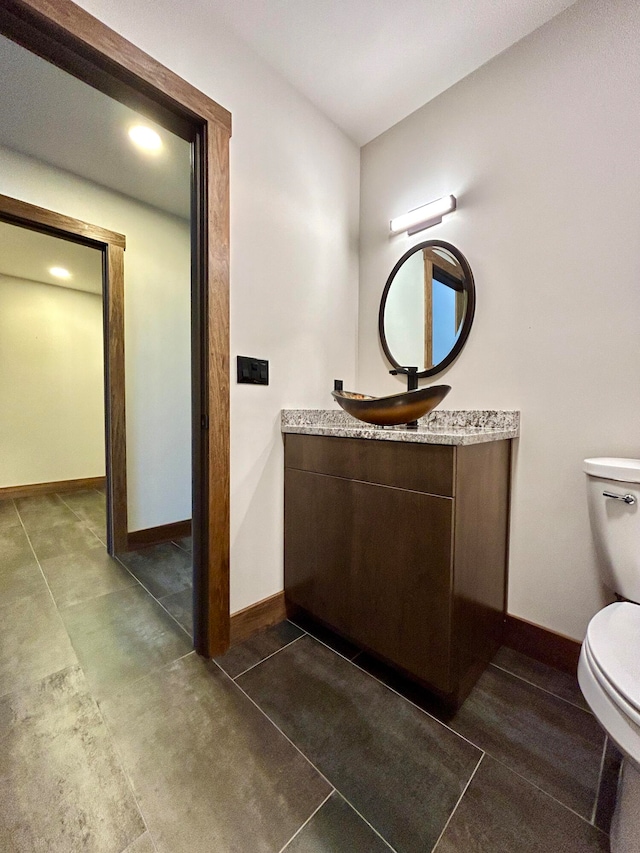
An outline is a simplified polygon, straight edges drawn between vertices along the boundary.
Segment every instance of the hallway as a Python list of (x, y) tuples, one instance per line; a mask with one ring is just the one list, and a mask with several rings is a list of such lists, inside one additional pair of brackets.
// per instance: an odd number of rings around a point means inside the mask
[(617, 757), (581, 698), (575, 679), (503, 648), (460, 711), (452, 718), (431, 704), (428, 696), (341, 640), (311, 624), (286, 621), (237, 646), (216, 661), (204, 661), (192, 651), (188, 630), (190, 557), (186, 540), (125, 555), (122, 562), (109, 558), (104, 547), (104, 496), (96, 491), (0, 502), (0, 849), (13, 853), (93, 851), (100, 853), (337, 853), (515, 851), (520, 853), (605, 851)]

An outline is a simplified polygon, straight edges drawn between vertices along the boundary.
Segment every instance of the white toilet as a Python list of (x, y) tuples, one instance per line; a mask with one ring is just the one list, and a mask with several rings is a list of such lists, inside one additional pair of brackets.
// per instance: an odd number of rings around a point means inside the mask
[(578, 669), (578, 680), (585, 698), (599, 722), (624, 755), (611, 834), (612, 853), (640, 853), (640, 459), (595, 458), (585, 460), (589, 512), (604, 583), (622, 599), (598, 612), (590, 621), (582, 647)]

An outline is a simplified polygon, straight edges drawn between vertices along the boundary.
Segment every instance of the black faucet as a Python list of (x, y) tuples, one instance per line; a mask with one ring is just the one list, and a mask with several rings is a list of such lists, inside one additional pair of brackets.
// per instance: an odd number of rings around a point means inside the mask
[[(401, 367), (390, 371), (391, 375), (407, 374), (407, 390), (410, 391), (417, 390), (418, 386), (418, 375), (417, 377), (418, 367), (413, 366), (409, 367)], [(406, 424), (407, 429), (418, 429), (418, 421), (414, 420)]]

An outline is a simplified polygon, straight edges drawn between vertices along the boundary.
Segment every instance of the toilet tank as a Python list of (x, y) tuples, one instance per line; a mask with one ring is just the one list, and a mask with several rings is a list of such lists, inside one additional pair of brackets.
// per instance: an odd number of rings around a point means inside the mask
[(584, 470), (587, 476), (587, 496), (590, 520), (601, 571), (603, 583), (612, 590), (624, 598), (640, 604), (640, 459), (633, 459), (601, 457), (584, 460)]

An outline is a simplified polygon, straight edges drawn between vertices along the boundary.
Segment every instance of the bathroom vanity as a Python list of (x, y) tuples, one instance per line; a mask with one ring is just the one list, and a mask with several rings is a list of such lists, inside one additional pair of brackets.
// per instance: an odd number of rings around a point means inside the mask
[(282, 418), (285, 447), (285, 594), (289, 611), (301, 610), (374, 655), (422, 683), (453, 707), (460, 704), (501, 644), (506, 599), (511, 445), (519, 430), (518, 412), (434, 412), (422, 419), (418, 430), (369, 427), (340, 412), (284, 411)]

